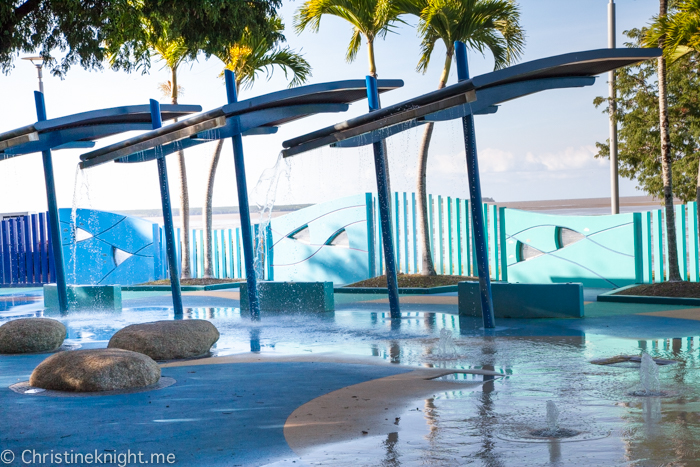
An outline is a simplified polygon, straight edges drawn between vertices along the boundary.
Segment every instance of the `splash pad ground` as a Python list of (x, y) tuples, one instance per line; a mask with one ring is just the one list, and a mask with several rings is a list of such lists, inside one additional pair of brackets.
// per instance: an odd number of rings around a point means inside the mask
[[(336, 295), (336, 312), (323, 315), (263, 314), (261, 322), (253, 322), (238, 310), (238, 291), (185, 292), (186, 318), (207, 318), (222, 332), (210, 358), (162, 363), (162, 375), (177, 381), (171, 386), (143, 393), (65, 398), (13, 393), (9, 386), (25, 380), (46, 355), (0, 356), (0, 409), (8, 415), (0, 437), (1, 448), (12, 450), (19, 462), (22, 452), (115, 453), (173, 453), (179, 465), (515, 465), (575, 465), (653, 465), (671, 462), (691, 465), (700, 461), (695, 441), (700, 433), (700, 396), (697, 358), (700, 335), (700, 310), (688, 307), (587, 302), (585, 319), (499, 320), (497, 330), (483, 331), (480, 319), (457, 317), (457, 294), (402, 296), (403, 318), (391, 321), (385, 297), (376, 295)], [(111, 334), (129, 324), (173, 318), (168, 292), (124, 292), (122, 313), (77, 313), (58, 318), (69, 328), (64, 349), (105, 347)], [(679, 362), (659, 367), (661, 387), (674, 395), (662, 398), (630, 396), (639, 385), (638, 368), (591, 365), (593, 359), (642, 353)], [(40, 289), (3, 289), (0, 298), (0, 320), (43, 315)], [(532, 438), (530, 431), (545, 427), (545, 401), (554, 400), (561, 411), (559, 427), (580, 433), (569, 439)], [(443, 329), (451, 332), (453, 348), (449, 352), (438, 342)], [(589, 301), (597, 291), (587, 291)]]

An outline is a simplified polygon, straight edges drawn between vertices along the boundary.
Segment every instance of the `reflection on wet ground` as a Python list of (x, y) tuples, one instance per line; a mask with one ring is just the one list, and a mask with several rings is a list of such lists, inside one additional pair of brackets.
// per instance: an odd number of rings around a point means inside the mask
[[(449, 369), (485, 369), (502, 373), (502, 377), (484, 377), (484, 384), (477, 390), (461, 387), (457, 376), (454, 389), (415, 403), (415, 408), (402, 415), (395, 431), (382, 437), (366, 436), (354, 441), (320, 447), (302, 454), (301, 460), (310, 465), (356, 466), (459, 465), (505, 466), (520, 465), (590, 465), (611, 466), (700, 465), (700, 384), (698, 354), (700, 342), (700, 321), (632, 315), (573, 320), (504, 321), (497, 331), (483, 331), (478, 320), (441, 313), (406, 312), (401, 320), (391, 321), (386, 313), (345, 310), (322, 315), (264, 315), (262, 322), (250, 322), (237, 308), (188, 308), (185, 319), (210, 319), (222, 333), (213, 351), (216, 356), (255, 352), (289, 355), (328, 352), (340, 354), (374, 356), (394, 364)], [(172, 318), (172, 309), (165, 307), (126, 308), (120, 313), (79, 313), (58, 317), (68, 328), (68, 345), (103, 348), (113, 333), (129, 324)], [(592, 365), (591, 360), (619, 355), (638, 355), (647, 351), (652, 357), (676, 360), (676, 364), (659, 366), (661, 388), (668, 397), (636, 397), (631, 395), (639, 386), (639, 365)], [(559, 427), (581, 432), (570, 439), (533, 439), (529, 432), (546, 427), (545, 406), (551, 399), (560, 409)], [(450, 333), (454, 352), (440, 352), (440, 334)], [(34, 301), (25, 297), (29, 303), (15, 303), (14, 316), (24, 316)], [(43, 315), (36, 308), (33, 315)]]

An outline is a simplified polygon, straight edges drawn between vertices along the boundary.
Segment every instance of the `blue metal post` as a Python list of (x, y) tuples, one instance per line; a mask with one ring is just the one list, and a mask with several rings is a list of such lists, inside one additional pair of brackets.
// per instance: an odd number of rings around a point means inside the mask
[[(485, 236), (485, 230), (480, 180), (477, 155), (474, 121), (473, 114), (462, 117), (471, 203), (471, 211), (474, 230), (473, 237), (475, 248), (480, 288), (483, 322), (484, 328), (495, 328), (495, 323), (488, 259), (488, 248)], [(469, 80), (469, 74), (466, 47), (464, 43), (458, 41), (454, 42), (455, 50), (455, 56), (458, 75), (458, 81)]]
[[(375, 169), (376, 173), (381, 231), (383, 243), (391, 317), (393, 320), (401, 317), (400, 310), (395, 255), (391, 228), (391, 199), (387, 184), (387, 168), (384, 162), (384, 146), (383, 141), (373, 142)], [(380, 109), (377, 82), (376, 77), (366, 76), (368, 102), (370, 112)]]
[[(258, 298), (257, 281), (255, 275), (253, 241), (248, 198), (243, 148), (242, 143), (242, 137), (240, 133), (236, 133), (232, 138), (239, 208), (246, 274), (248, 297), (250, 308), (251, 319), (256, 320), (260, 320), (260, 307)], [(225, 79), (228, 103), (232, 103), (237, 102), (237, 93), (234, 73), (229, 70), (225, 70)]]
[[(157, 160), (158, 171), (165, 231), (166, 249), (170, 276), (171, 290), (173, 300), (174, 316), (177, 320), (183, 318), (183, 309), (179, 271), (177, 257), (177, 248), (175, 240), (175, 232), (173, 222), (166, 162), (165, 157), (161, 156)], [(155, 129), (162, 127), (160, 105), (158, 101), (150, 99), (150, 108), (152, 123), (152, 128)]]
[[(60, 222), (57, 203), (51, 150), (46, 150), (42, 152), (48, 208), (48, 213), (51, 235), (51, 241), (53, 245), (53, 255), (55, 266), (57, 290), (60, 312), (66, 312), (68, 308), (67, 290), (61, 236)], [(34, 91), (37, 121), (43, 121), (47, 119), (43, 92)]]

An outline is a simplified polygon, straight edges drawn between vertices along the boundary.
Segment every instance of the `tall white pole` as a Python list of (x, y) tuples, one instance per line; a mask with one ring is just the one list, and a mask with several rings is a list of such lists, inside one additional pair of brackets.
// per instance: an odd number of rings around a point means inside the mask
[[(615, 71), (609, 71), (609, 92), (610, 102), (609, 106), (610, 120), (610, 168), (611, 190), (611, 214), (619, 214), (619, 197), (618, 174), (618, 152), (617, 123), (615, 118), (616, 106), (615, 97), (616, 99), (616, 92)], [(608, 7), (608, 48), (616, 48), (615, 30), (616, 32), (616, 16), (614, 0), (610, 0)]]

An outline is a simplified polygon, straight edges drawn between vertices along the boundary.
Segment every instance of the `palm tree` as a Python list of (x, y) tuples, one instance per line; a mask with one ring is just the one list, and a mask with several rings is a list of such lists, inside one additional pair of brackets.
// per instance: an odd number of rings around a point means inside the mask
[[(183, 40), (169, 40), (167, 38), (152, 42), (151, 47), (155, 55), (163, 61), (171, 73), (171, 80), (160, 86), (161, 90), (170, 93), (171, 104), (177, 104), (182, 87), (178, 85), (177, 74), (178, 67), (191, 55), (190, 50), (183, 46)], [(184, 155), (184, 151), (180, 150), (177, 154), (180, 179), (180, 196), (181, 242), (181, 278), (187, 278), (191, 277), (191, 264), (189, 246), (189, 199), (186, 169)]]
[[(666, 65), (666, 57), (662, 55), (658, 59), (657, 66), (659, 97), (661, 149), (661, 158), (664, 188), (664, 199), (666, 223), (667, 249), (669, 269), (668, 281), (681, 281), (678, 258), (672, 186), (672, 173), (671, 166), (672, 162), (671, 145), (669, 133)], [(653, 46), (664, 47), (668, 39), (664, 31), (666, 27), (653, 28), (646, 41)], [(668, 11), (668, 0), (660, 0), (660, 11), (659, 16), (655, 18), (655, 23), (659, 25), (669, 24), (667, 15)], [(651, 42), (651, 38), (655, 38), (656, 42)]]
[[(307, 0), (297, 11), (295, 18), (295, 27), (298, 34), (308, 27), (314, 32), (319, 32), (321, 19), (325, 15), (335, 16), (344, 19), (352, 25), (353, 31), (346, 53), (346, 60), (350, 62), (354, 61), (360, 49), (363, 37), (366, 41), (368, 53), (369, 73), (373, 77), (377, 78), (374, 44), (376, 38), (385, 38), (394, 23), (399, 22), (399, 15), (403, 13), (397, 6), (396, 0)], [(384, 160), (388, 190), (391, 194), (388, 158), (388, 154), (385, 145), (384, 150)]]
[[(437, 88), (442, 90), (448, 79), (454, 53), (454, 41), (460, 41), (480, 52), (490, 51), (495, 61), (495, 69), (499, 69), (511, 64), (521, 56), (525, 42), (524, 32), (519, 23), (520, 11), (514, 1), (508, 0), (399, 0), (399, 6), (402, 10), (419, 18), (418, 31), (422, 38), (421, 47), (421, 56), (416, 70), (425, 74), (437, 41), (442, 41), (446, 49), (444, 64)], [(422, 275), (436, 275), (430, 248), (426, 181), (428, 154), (434, 123), (426, 123), (420, 147), (417, 179), (418, 217), (418, 232), (422, 253)]]
[[(275, 67), (281, 68), (286, 78), (291, 76), (290, 87), (302, 84), (311, 76), (311, 68), (309, 63), (300, 55), (288, 47), (280, 47), (278, 43), (285, 39), (280, 33), (285, 29), (280, 17), (272, 17), (270, 21), (270, 28), (273, 34), (264, 36), (257, 34), (246, 34), (241, 41), (228, 47), (226, 51), (217, 56), (224, 62), (226, 68), (234, 72), (237, 92), (241, 87), (248, 88), (252, 87), (259, 73), (265, 72), (267, 79), (271, 78)], [(223, 145), (223, 139), (218, 139), (209, 167), (203, 213), (205, 234), (204, 247), (205, 254), (203, 275), (208, 278), (213, 276), (212, 257), (212, 211), (213, 191), (216, 172)]]
[[(666, 65), (665, 60), (669, 59), (672, 63), (685, 55), (691, 53), (700, 54), (700, 0), (682, 0), (676, 4), (676, 10), (671, 16), (667, 15), (667, 7), (662, 0), (659, 17), (655, 17), (646, 37), (645, 45), (652, 47), (661, 46), (664, 51), (664, 56), (658, 59), (660, 115), (662, 150), (662, 163), (664, 179), (664, 200), (667, 219), (667, 229), (669, 256), (669, 280), (677, 276), (677, 280), (681, 280), (678, 271), (678, 260), (676, 256), (676, 244), (675, 227), (673, 223), (669, 224), (669, 219), (673, 219), (673, 199), (671, 194), (670, 145), (665, 79)], [(697, 206), (700, 207), (700, 165), (699, 163), (697, 180), (696, 197)], [(662, 72), (664, 77), (662, 81)]]

